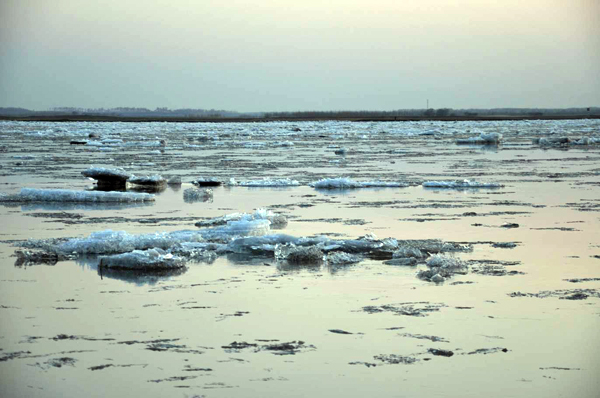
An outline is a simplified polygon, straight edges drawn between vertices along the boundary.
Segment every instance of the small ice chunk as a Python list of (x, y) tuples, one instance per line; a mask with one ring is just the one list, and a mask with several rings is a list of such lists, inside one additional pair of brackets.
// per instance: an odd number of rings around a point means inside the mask
[(472, 137), (465, 139), (458, 139), (455, 144), (462, 145), (499, 145), (503, 137), (501, 133), (490, 132), (492, 133), (482, 133), (477, 137)]
[(202, 201), (205, 202), (213, 198), (213, 189), (207, 189), (189, 188), (184, 190), (183, 195), (184, 201), (189, 203)]
[(426, 263), (429, 269), (418, 271), (417, 277), (421, 279), (438, 283), (436, 281), (442, 281), (456, 274), (466, 274), (468, 271), (468, 265), (455, 257), (446, 256), (437, 254), (430, 257)]
[(222, 181), (216, 178), (212, 177), (200, 177), (195, 180), (191, 183), (197, 186), (218, 186), (222, 185)]
[(275, 258), (279, 261), (285, 261), (290, 264), (303, 265), (314, 265), (323, 263), (324, 256), (323, 251), (316, 246), (297, 246), (292, 243), (287, 244), (278, 244), (275, 248)]
[(147, 186), (162, 186), (166, 184), (166, 179), (159, 175), (145, 176), (137, 176), (133, 175), (129, 178), (128, 182), (133, 184)]
[(336, 251), (331, 253), (327, 254), (326, 259), (327, 263), (331, 265), (345, 265), (350, 264), (357, 263), (363, 260), (364, 257), (348, 253)]
[(243, 219), (250, 220), (265, 219), (271, 221), (271, 228), (284, 228), (287, 224), (287, 218), (281, 214), (273, 213), (272, 211), (260, 208), (251, 214), (245, 213), (233, 213), (207, 220), (202, 220), (195, 223), (196, 227), (209, 227), (227, 224), (230, 221), (235, 221)]
[(182, 183), (181, 177), (179, 176), (174, 176), (170, 178), (169, 178), (167, 182), (168, 185), (181, 185)]
[(121, 168), (111, 168), (95, 167), (91, 167), (86, 170), (82, 172), (82, 175), (99, 181), (102, 180), (106, 181), (123, 182), (129, 179), (131, 175)]

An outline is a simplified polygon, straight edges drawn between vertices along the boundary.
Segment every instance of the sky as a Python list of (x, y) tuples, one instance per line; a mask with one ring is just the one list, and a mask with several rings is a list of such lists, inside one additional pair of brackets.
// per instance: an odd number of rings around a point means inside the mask
[(554, 108), (600, 106), (600, 0), (265, 0), (0, 0), (0, 107), (19, 107), (41, 110), (65, 106), (89, 108), (146, 107), (224, 109), (245, 112), (261, 111), (422, 109), (428, 104), (434, 108)]

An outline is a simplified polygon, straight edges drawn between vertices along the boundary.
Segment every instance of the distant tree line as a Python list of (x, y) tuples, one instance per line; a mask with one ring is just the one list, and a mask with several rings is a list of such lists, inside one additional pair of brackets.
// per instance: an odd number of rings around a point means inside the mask
[(455, 117), (500, 116), (541, 116), (545, 115), (549, 116), (572, 115), (600, 115), (600, 107), (591, 107), (589, 108), (546, 108), (542, 109), (532, 108), (504, 108), (482, 109), (459, 109), (443, 108), (435, 109), (431, 108), (427, 109), (402, 109), (390, 111), (309, 111), (287, 112), (268, 112), (264, 114), (264, 118), (288, 118), (309, 119), (313, 118), (317, 119), (321, 118), (325, 119), (330, 118), (379, 118), (410, 117), (430, 117), (434, 118)]
[(158, 107), (154, 109), (130, 107), (102, 108), (57, 107), (44, 111), (37, 111), (15, 107), (0, 107), (0, 116), (9, 117), (44, 116), (53, 116), (60, 115), (70, 116), (77, 115), (127, 117), (139, 117), (158, 118), (162, 117), (185, 118), (233, 118), (300, 119), (340, 119), (383, 118), (387, 119), (400, 118), (424, 118), (467, 117), (522, 116), (532, 116), (591, 115), (596, 116), (600, 115), (600, 107), (580, 108), (508, 108), (474, 109), (431, 108), (427, 109), (401, 109), (389, 111), (372, 111), (364, 110), (352, 111), (348, 110), (326, 111), (265, 112), (247, 113), (233, 111), (209, 109), (194, 109), (190, 108), (172, 109), (165, 107)]

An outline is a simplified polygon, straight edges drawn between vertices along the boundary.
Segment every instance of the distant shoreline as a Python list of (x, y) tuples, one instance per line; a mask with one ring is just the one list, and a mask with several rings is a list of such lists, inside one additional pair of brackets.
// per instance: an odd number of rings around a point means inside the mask
[(180, 117), (138, 117), (91, 115), (66, 115), (15, 116), (0, 116), (0, 121), (23, 121), (48, 122), (155, 122), (178, 123), (182, 122), (193, 123), (240, 123), (273, 122), (283, 121), (292, 122), (317, 121), (339, 121), (362, 122), (401, 122), (424, 121), (509, 121), (532, 120), (568, 120), (591, 119), (600, 119), (600, 115), (585, 115), (581, 114), (565, 115), (541, 115), (537, 116), (527, 115), (520, 116), (510, 115), (431, 117), (419, 116), (408, 116), (361, 117), (254, 117)]

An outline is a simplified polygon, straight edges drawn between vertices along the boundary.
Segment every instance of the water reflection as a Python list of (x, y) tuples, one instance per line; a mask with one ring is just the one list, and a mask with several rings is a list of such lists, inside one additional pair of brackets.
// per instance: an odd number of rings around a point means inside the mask
[(132, 283), (138, 286), (149, 285), (153, 285), (160, 281), (184, 274), (187, 270), (187, 267), (175, 269), (145, 271), (131, 270), (121, 270), (109, 269), (105, 267), (98, 267), (99, 261), (97, 256), (86, 256), (75, 259), (75, 262), (83, 268), (96, 271), (102, 280), (105, 278), (120, 280), (125, 282)]

